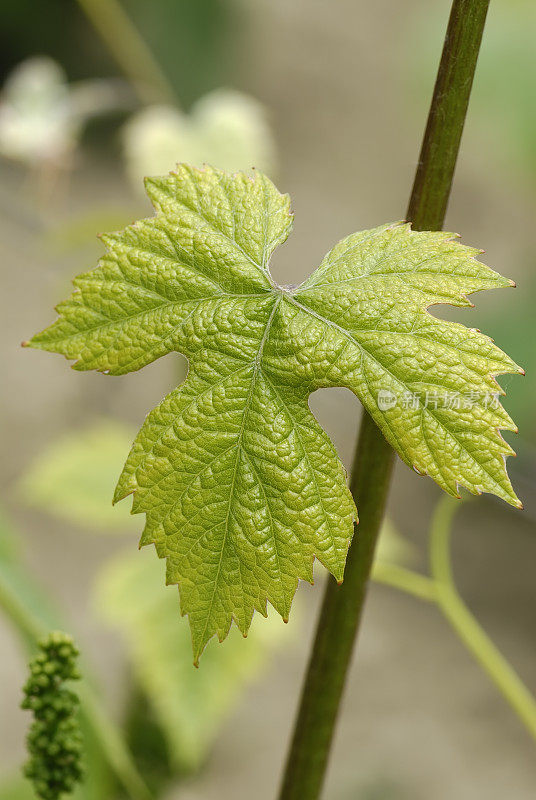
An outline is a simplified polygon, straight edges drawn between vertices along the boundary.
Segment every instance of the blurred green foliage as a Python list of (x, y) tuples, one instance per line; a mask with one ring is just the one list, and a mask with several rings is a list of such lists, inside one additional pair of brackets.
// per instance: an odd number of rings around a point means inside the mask
[[(510, 315), (484, 314), (482, 323), (483, 329), (507, 351), (513, 353), (526, 372), (523, 382), (511, 380), (511, 376), (506, 376), (499, 382), (507, 392), (504, 404), (508, 412), (517, 422), (523, 439), (536, 444), (536, 416), (534, 412), (534, 399), (536, 395), (536, 349), (534, 345), (536, 281), (530, 274), (517, 291), (515, 310), (515, 321)], [(536, 264), (531, 265), (531, 272), (536, 272)], [(516, 442), (511, 440), (516, 450)], [(536, 254), (532, 259), (536, 261)]]
[(188, 114), (171, 106), (151, 106), (143, 109), (129, 119), (122, 129), (124, 154), (127, 172), (135, 190), (143, 194), (143, 177), (167, 174), (178, 161), (202, 166), (204, 162), (232, 172), (253, 167), (273, 175), (275, 160), (275, 146), (264, 108), (260, 103), (253, 98), (232, 90), (220, 89), (209, 93), (196, 102)]
[[(182, 102), (187, 106), (204, 93), (217, 86), (232, 83), (238, 49), (232, 45), (240, 27), (240, 17), (235, 4), (229, 0), (200, 0), (181, 2), (174, 0), (121, 0), (123, 6), (158, 57), (159, 62), (176, 88)], [(0, 66), (4, 74), (25, 58), (40, 52), (51, 55), (63, 65), (71, 79), (118, 74), (118, 70), (113, 59), (74, 0), (2, 0), (2, 32), (0, 36)]]
[(128, 506), (113, 508), (112, 503), (113, 491), (136, 432), (118, 421), (103, 420), (84, 430), (67, 433), (38, 455), (21, 479), (18, 489), (20, 498), (29, 505), (41, 508), (76, 526), (103, 533), (137, 529), (137, 523), (130, 515)]
[(183, 105), (188, 108), (194, 100), (215, 87), (232, 84), (240, 68), (244, 66), (240, 59), (240, 48), (235, 45), (241, 29), (241, 17), (237, 4), (231, 0), (199, 0), (184, 2), (173, 0), (127, 0), (124, 6), (140, 30), (175, 87)]
[(11, 777), (5, 778), (0, 784), (0, 800), (35, 800), (35, 795), (32, 787), (28, 780), (23, 777), (18, 772)]
[(259, 675), (266, 666), (269, 654), (288, 636), (288, 629), (275, 614), (258, 621), (245, 642), (234, 625), (225, 647), (212, 643), (199, 670), (193, 670), (189, 627), (179, 614), (179, 599), (176, 587), (164, 587), (164, 564), (145, 549), (140, 552), (121, 553), (106, 565), (97, 580), (96, 601), (100, 616), (119, 631), (126, 645), (130, 663), (137, 681), (147, 697), (166, 739), (170, 761), (175, 769), (185, 772), (196, 771), (206, 758), (224, 719), (235, 704), (247, 684)]

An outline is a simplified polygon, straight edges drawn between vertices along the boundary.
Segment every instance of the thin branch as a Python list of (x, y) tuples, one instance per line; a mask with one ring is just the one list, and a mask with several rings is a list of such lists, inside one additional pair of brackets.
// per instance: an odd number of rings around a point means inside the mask
[(433, 603), (437, 601), (435, 582), (427, 576), (401, 566), (395, 563), (380, 561), (375, 561), (373, 567), (371, 576), (373, 580), (404, 592), (418, 599)]
[(436, 588), (436, 601), (440, 609), (469, 651), (499, 690), (528, 730), (532, 737), (536, 741), (536, 700), (512, 667), (480, 625), (463, 601), (456, 588), (452, 575), (450, 553), (450, 539), (452, 518), (460, 506), (449, 497), (444, 497), (437, 507), (431, 527), (430, 540), (430, 565)]
[(175, 91), (144, 40), (118, 0), (78, 0), (79, 4), (97, 31), (122, 70), (132, 83), (142, 103), (164, 102), (177, 105), (177, 99)]

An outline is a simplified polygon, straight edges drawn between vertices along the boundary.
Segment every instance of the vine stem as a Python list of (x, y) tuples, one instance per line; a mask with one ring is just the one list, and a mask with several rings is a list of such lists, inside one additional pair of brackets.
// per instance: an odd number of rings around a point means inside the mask
[(460, 506), (445, 496), (439, 503), (433, 518), (430, 537), (430, 566), (436, 590), (436, 601), (444, 615), (472, 655), (491, 679), (524, 724), (532, 737), (536, 740), (536, 702), (535, 698), (474, 617), (458, 593), (451, 571), (450, 550), (451, 520)]
[(118, 0), (77, 0), (80, 6), (88, 17), (121, 68), (132, 83), (142, 103), (164, 102), (176, 105), (177, 99), (175, 91), (144, 40)]
[[(366, 411), (363, 415), (350, 480), (350, 489), (359, 508), (360, 524), (349, 551), (343, 584), (339, 587), (333, 578), (328, 579), (282, 782), (279, 800), (317, 800), (322, 789), (337, 716), (355, 640), (362, 614), (378, 536), (385, 509), (394, 461), (394, 452)], [(449, 22), (407, 214), (415, 230), (440, 230), (443, 225), (487, 12), (489, 0), (453, 0)]]

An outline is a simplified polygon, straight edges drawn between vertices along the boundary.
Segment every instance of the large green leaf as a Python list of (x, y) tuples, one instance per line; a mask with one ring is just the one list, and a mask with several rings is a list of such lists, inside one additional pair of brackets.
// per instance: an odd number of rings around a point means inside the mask
[(461, 484), (474, 493), (489, 491), (515, 505), (519, 504), (506, 473), (504, 459), (512, 451), (497, 430), (516, 428), (493, 395), (500, 390), (492, 375), (521, 369), (479, 331), (433, 318), (425, 309), (436, 302), (468, 306), (467, 293), (511, 284), (475, 259), (477, 251), (452, 242), (453, 234), (413, 232), (408, 225), (394, 224), (355, 234), (336, 245), (313, 275), (299, 287), (277, 287), (268, 270), (271, 253), (291, 232), (289, 200), (266, 178), (179, 165), (175, 174), (146, 181), (157, 215), (102, 239), (109, 249), (96, 269), (77, 278), (72, 298), (58, 306), (59, 320), (29, 342), (33, 347), (57, 352), (76, 360), (75, 369), (97, 369), (117, 376), (140, 368), (166, 353), (179, 350), (190, 359), (189, 377), (149, 415), (135, 442), (116, 490), (116, 500), (134, 493), (133, 511), (148, 515), (142, 543), (154, 542), (160, 556), (167, 558), (167, 581), (179, 584), (182, 612), (189, 615), (196, 661), (212, 634), (224, 639), (233, 618), (245, 634), (255, 609), (265, 615), (267, 599), (287, 619), (298, 578), (310, 580), (315, 556), (341, 581), (356, 514), (342, 467), (330, 441), (308, 409), (308, 395), (320, 387), (344, 386), (356, 393), (402, 459), (455, 496)]

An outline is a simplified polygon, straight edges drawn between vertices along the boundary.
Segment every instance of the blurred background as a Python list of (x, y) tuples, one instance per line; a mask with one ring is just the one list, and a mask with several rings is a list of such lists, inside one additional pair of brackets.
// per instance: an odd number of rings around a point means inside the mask
[[(322, 573), (315, 587), (299, 586), (291, 625), (256, 619), (248, 641), (233, 635), (222, 647), (211, 641), (198, 672), (192, 668), (187, 621), (179, 617), (176, 590), (163, 587), (163, 568), (150, 550), (136, 551), (143, 519), (128, 516), (128, 501), (111, 510), (113, 489), (131, 440), (146, 414), (184, 375), (184, 361), (171, 355), (134, 374), (118, 378), (70, 371), (65, 359), (19, 349), (20, 342), (52, 322), (54, 304), (69, 294), (71, 277), (94, 266), (102, 250), (95, 234), (117, 228), (151, 212), (142, 190), (141, 176), (169, 171), (177, 161), (209, 162), (228, 169), (260, 167), (293, 197), (294, 235), (275, 255), (273, 273), (282, 284), (302, 281), (341, 236), (404, 216), (450, 8), (449, 0), (333, 0), (329, 3), (312, 0), (121, 0), (2, 0), (0, 60), (0, 228), (3, 246), (0, 339), (2, 358), (0, 504), (0, 799), (23, 800), (34, 795), (18, 777), (28, 719), (19, 707), (26, 657), (19, 612), (74, 633), (100, 700), (128, 740), (139, 769), (158, 797), (203, 800), (275, 797), (322, 590)], [(461, 595), (529, 687), (536, 691), (536, 494), (536, 361), (534, 311), (536, 300), (536, 7), (532, 0), (492, 0), (446, 225), (468, 244), (486, 248), (486, 263), (516, 281), (518, 290), (477, 295), (475, 310), (440, 313), (489, 333), (528, 373), (505, 378), (506, 406), (521, 431), (510, 439), (519, 456), (508, 465), (526, 511), (519, 513), (487, 496), (462, 506), (453, 525), (453, 566)], [(389, 587), (372, 585), (356, 662), (351, 672), (325, 790), (329, 800), (492, 800), (533, 798), (536, 779), (534, 741), (434, 607)], [(434, 483), (397, 464), (384, 543), (386, 558), (426, 571), (427, 530), (440, 493)], [(360, 404), (348, 391), (326, 390), (311, 399), (315, 411), (348, 466), (359, 422)], [(89, 782), (78, 798), (126, 798), (101, 753), (89, 753)]]

